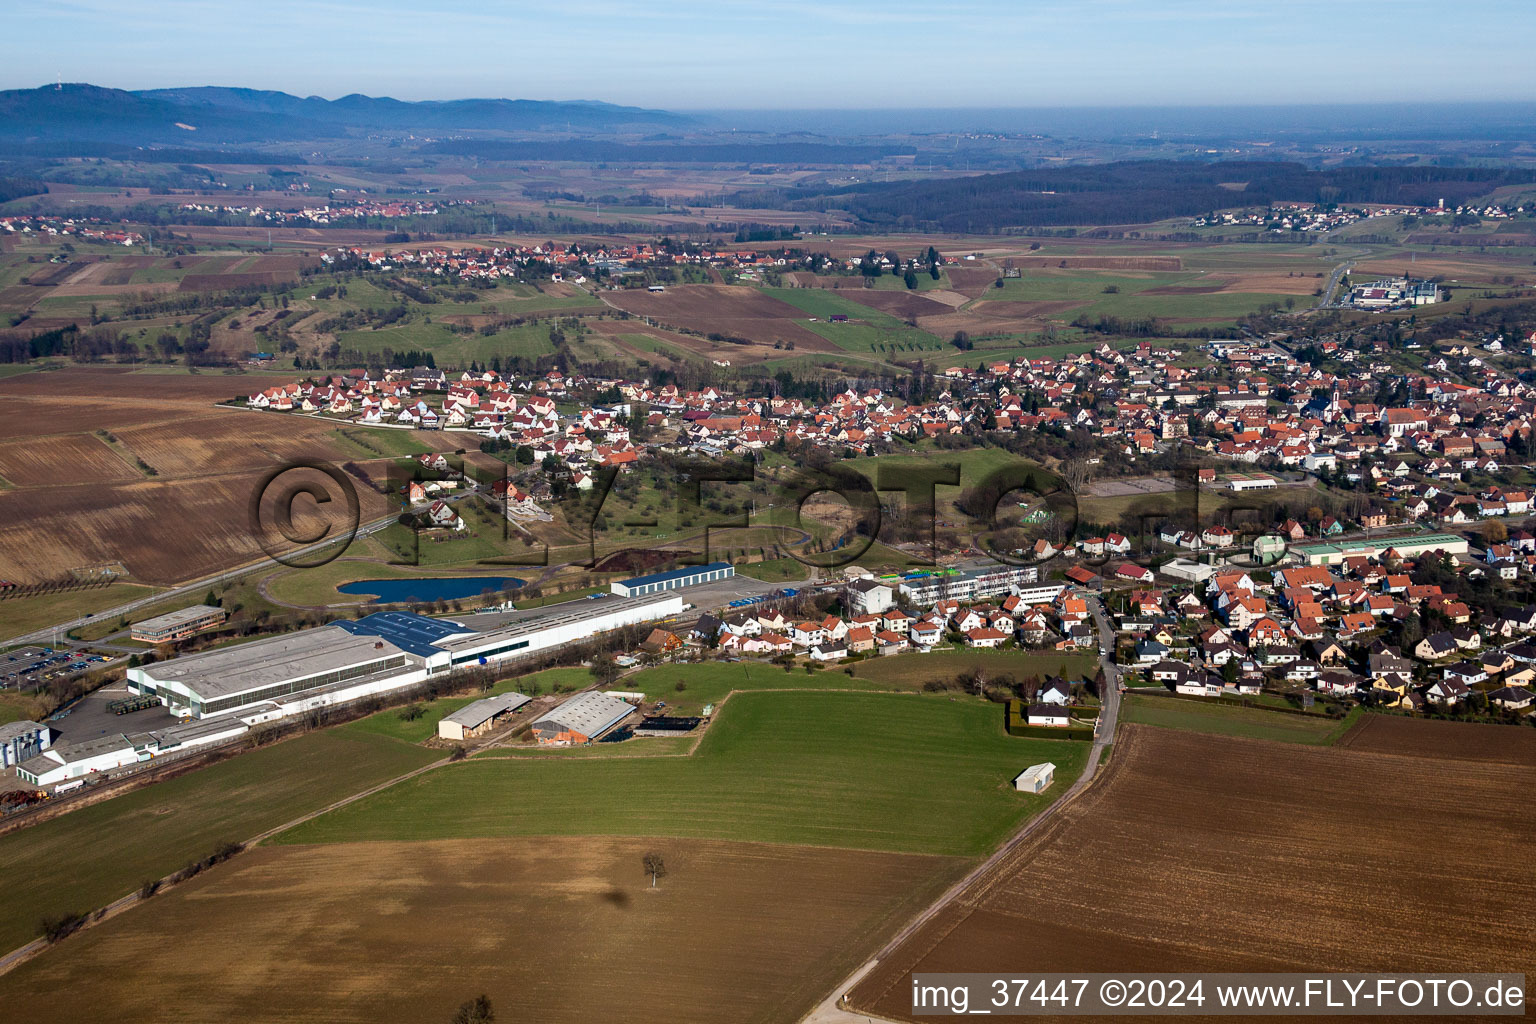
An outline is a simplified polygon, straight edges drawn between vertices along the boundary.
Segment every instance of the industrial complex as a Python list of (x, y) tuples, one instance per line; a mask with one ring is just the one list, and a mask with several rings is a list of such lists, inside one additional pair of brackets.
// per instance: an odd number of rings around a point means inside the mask
[(682, 598), (675, 595), (608, 600), (600, 608), (559, 606), (495, 630), (481, 632), (451, 621), (432, 619), (406, 612), (383, 612), (295, 633), (129, 669), (128, 686), (131, 693), (152, 695), (179, 717), (197, 719), (228, 715), (252, 725), (403, 688), (462, 666), (492, 664), (582, 640), (626, 626), (665, 618), (683, 611)]

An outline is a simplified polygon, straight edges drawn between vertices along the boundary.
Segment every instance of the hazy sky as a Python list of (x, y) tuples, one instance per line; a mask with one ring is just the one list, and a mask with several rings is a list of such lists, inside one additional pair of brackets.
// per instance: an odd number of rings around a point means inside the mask
[(1529, 56), (1534, 0), (1262, 0), (657, 0), (644, 4), (605, 0), (464, 3), (415, 0), (154, 0), (48, 0), (12, 7), (5, 17), (6, 59), (0, 69), (0, 88), (31, 87), (62, 79), (131, 89), (212, 84), (273, 89), (332, 98), (353, 92), (420, 100), (488, 96), (546, 99), (584, 98), (675, 109), (953, 107), (1511, 100), (1536, 98), (1536, 62)]

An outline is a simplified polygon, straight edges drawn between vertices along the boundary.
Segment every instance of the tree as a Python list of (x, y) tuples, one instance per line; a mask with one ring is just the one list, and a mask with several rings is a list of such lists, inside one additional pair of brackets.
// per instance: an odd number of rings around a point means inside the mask
[(1483, 534), (1485, 542), (1492, 544), (1502, 544), (1508, 540), (1508, 531), (1504, 524), (1496, 521), (1490, 521), (1483, 526)]
[(451, 1019), (451, 1024), (492, 1024), (496, 1017), (491, 1003), (486, 995), (482, 994), (477, 997), (462, 1004)]
[(651, 876), (652, 888), (656, 887), (658, 879), (666, 876), (667, 871), (662, 854), (651, 852), (644, 855), (643, 860), (644, 871)]
[(611, 653), (605, 653), (595, 658), (590, 669), (591, 674), (601, 687), (610, 685), (619, 677), (620, 669)]

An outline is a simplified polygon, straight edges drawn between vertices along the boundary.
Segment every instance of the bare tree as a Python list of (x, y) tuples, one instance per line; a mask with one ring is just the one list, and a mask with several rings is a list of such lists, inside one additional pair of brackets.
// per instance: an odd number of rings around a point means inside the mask
[(659, 853), (651, 852), (644, 855), (643, 860), (644, 871), (651, 876), (653, 889), (655, 887), (659, 878), (666, 876), (667, 872), (663, 857)]
[(1069, 489), (1075, 494), (1081, 493), (1090, 476), (1089, 466), (1084, 459), (1072, 459), (1063, 463), (1061, 467), (1061, 475), (1068, 485)]
[(495, 1014), (490, 1001), (486, 995), (482, 994), (476, 998), (463, 1003), (451, 1019), (451, 1024), (492, 1024), (495, 1019)]

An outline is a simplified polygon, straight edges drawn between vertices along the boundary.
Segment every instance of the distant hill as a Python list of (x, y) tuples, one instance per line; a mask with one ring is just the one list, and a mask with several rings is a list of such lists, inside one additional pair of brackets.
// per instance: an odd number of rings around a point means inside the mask
[(656, 128), (688, 124), (689, 119), (672, 113), (589, 101), (546, 101), (491, 99), (410, 102), (354, 94), (333, 101), (270, 91), (217, 87), (128, 91), (82, 84), (69, 84), (36, 89), (0, 91), (0, 141), (18, 143), (85, 142), (136, 145), (204, 145), (338, 137), (364, 132), (424, 133), (529, 131), (545, 129), (599, 131), (630, 127)]

